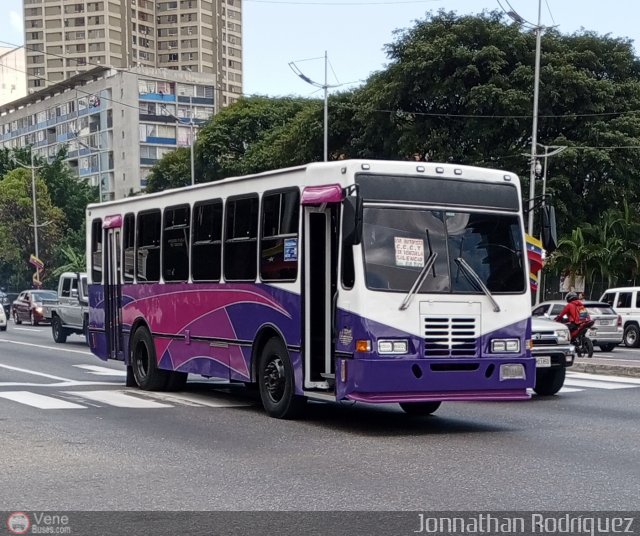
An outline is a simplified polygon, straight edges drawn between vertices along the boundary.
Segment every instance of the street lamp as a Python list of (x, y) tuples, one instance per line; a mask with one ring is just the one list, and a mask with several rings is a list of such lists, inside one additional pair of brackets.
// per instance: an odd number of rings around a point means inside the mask
[(512, 9), (507, 11), (498, 0), (498, 3), (505, 13), (516, 22), (536, 31), (535, 69), (534, 74), (534, 92), (533, 115), (530, 168), (530, 180), (528, 214), (528, 234), (533, 236), (534, 211), (535, 199), (535, 175), (537, 138), (538, 108), (540, 69), (541, 43), (541, 38), (542, 30), (546, 28), (541, 25), (541, 10), (542, 0), (538, 0), (538, 20), (537, 24), (533, 24), (525, 19)]
[(34, 156), (33, 147), (30, 147), (30, 167), (14, 158), (13, 161), (19, 166), (31, 170), (32, 193), (34, 240), (34, 253), (35, 259), (31, 258), (30, 263), (34, 265), (36, 269), (36, 273), (33, 280), (35, 286), (39, 287), (41, 284), (40, 275), (44, 267), (44, 265), (39, 257), (38, 228), (45, 226), (52, 222), (48, 221), (38, 225), (37, 218), (36, 187), (35, 170), (44, 166), (34, 166)]
[(30, 167), (14, 158), (14, 162), (19, 166), (31, 170), (32, 193), (33, 215), (34, 239), (34, 249), (35, 257), (39, 259), (38, 230), (37, 228), (48, 224), (48, 222), (38, 226), (37, 220), (36, 197), (36, 189), (35, 170), (40, 168), (43, 166), (34, 166), (34, 155), (33, 148), (30, 148)]
[(321, 84), (312, 80), (303, 73), (296, 65), (293, 61), (288, 64), (294, 73), (307, 83), (324, 91), (324, 162), (328, 161), (328, 89), (338, 87), (344, 84), (332, 85), (328, 85), (327, 78), (327, 72), (328, 60), (327, 51), (325, 51), (324, 58), (324, 84)]
[[(195, 170), (194, 147), (195, 143), (194, 132), (194, 128), (193, 107), (191, 107), (189, 115), (190, 137), (190, 160), (191, 182), (192, 187), (195, 183)], [(185, 124), (185, 122), (168, 111), (164, 103), (161, 108), (164, 113), (175, 120), (177, 124)]]

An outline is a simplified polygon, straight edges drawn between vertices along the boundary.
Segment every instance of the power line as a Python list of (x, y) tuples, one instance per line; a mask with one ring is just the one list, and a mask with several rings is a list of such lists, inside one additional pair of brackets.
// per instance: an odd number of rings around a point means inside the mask
[[(418, 112), (403, 110), (373, 109), (369, 111), (375, 112), (402, 115), (413, 116), (441, 117), (455, 119), (530, 119), (532, 115), (523, 114), (521, 115), (510, 115), (492, 114), (488, 115), (476, 114), (457, 114), (447, 113), (425, 112)], [(539, 115), (537, 116), (543, 118), (568, 119), (573, 119), (583, 117), (602, 117), (617, 116), (629, 114), (639, 114), (640, 110), (627, 110), (629, 111), (590, 113), (574, 113), (558, 115), (553, 114)]]

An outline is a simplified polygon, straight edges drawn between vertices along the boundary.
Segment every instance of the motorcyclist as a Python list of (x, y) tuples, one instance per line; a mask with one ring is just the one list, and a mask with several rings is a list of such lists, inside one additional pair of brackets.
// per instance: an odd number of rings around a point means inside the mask
[(578, 294), (574, 292), (569, 292), (566, 297), (567, 304), (555, 318), (556, 321), (567, 323), (569, 328), (572, 333), (582, 324), (590, 320), (587, 310), (583, 303), (579, 298)]

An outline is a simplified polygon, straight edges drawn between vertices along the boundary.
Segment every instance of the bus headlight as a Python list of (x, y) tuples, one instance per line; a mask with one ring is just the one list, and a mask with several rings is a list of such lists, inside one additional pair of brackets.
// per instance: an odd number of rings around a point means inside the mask
[(491, 342), (491, 353), (516, 353), (520, 351), (520, 343), (519, 339), (493, 339)]
[(378, 340), (378, 354), (390, 354), (399, 355), (408, 353), (408, 340), (404, 340), (400, 339), (396, 340), (384, 340), (380, 339), (382, 340)]

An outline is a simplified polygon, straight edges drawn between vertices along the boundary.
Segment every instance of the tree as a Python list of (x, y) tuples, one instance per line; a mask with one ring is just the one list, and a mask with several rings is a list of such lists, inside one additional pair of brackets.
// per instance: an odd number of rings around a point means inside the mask
[(72, 231), (84, 230), (86, 216), (85, 212), (88, 204), (98, 201), (98, 187), (91, 186), (86, 180), (79, 179), (66, 162), (67, 150), (64, 146), (50, 163), (38, 157), (34, 159), (37, 166), (42, 166), (37, 172), (47, 187), (52, 203), (64, 212), (68, 229)]
[(62, 254), (66, 262), (58, 266), (52, 273), (52, 277), (58, 278), (65, 272), (86, 272), (86, 252), (78, 253), (76, 249), (70, 246), (63, 246), (61, 249)]
[(198, 133), (198, 155), (206, 171), (204, 180), (214, 180), (274, 169), (270, 166), (279, 159), (273, 157), (274, 149), (270, 149), (275, 131), (288, 128), (298, 115), (317, 107), (317, 101), (299, 98), (282, 97), (278, 98), (257, 97), (241, 98), (237, 103), (223, 110), (211, 119), (209, 123)]
[[(147, 193), (162, 191), (166, 189), (182, 187), (190, 184), (191, 178), (190, 149), (186, 148), (180, 148), (167, 154), (153, 166), (147, 179), (147, 184), (145, 189)], [(196, 178), (200, 175), (196, 173)]]
[[(23, 287), (30, 287), (32, 270), (28, 262), (30, 253), (35, 253), (33, 225), (33, 211), (31, 181), (31, 173), (25, 169), (16, 169), (6, 174), (0, 184), (0, 262), (1, 270), (7, 278)], [(38, 223), (43, 226), (38, 229), (40, 259), (45, 263), (45, 269), (53, 267), (56, 252), (61, 240), (66, 223), (62, 210), (52, 204), (46, 185), (42, 179), (36, 178), (36, 191)]]
[[(532, 100), (534, 73), (535, 35), (516, 24), (506, 24), (503, 13), (495, 12), (474, 16), (460, 16), (442, 11), (428, 16), (413, 27), (397, 34), (397, 40), (386, 48), (391, 62), (387, 69), (372, 76), (359, 95), (354, 113), (364, 131), (354, 137), (356, 153), (366, 157), (403, 159), (418, 153), (434, 161), (448, 161), (509, 169), (526, 178), (530, 175), (528, 161), (522, 154), (530, 154)], [(553, 159), (554, 176), (549, 180), (549, 191), (555, 195), (562, 233), (566, 233), (585, 220), (595, 221), (613, 203), (619, 203), (626, 197), (634, 204), (640, 197), (637, 188), (633, 188), (640, 165), (640, 151), (612, 150), (600, 147), (640, 145), (640, 118), (635, 112), (640, 105), (640, 65), (630, 41), (583, 31), (569, 36), (548, 29), (543, 36), (540, 82), (538, 140), (546, 144), (568, 145), (572, 147)]]

